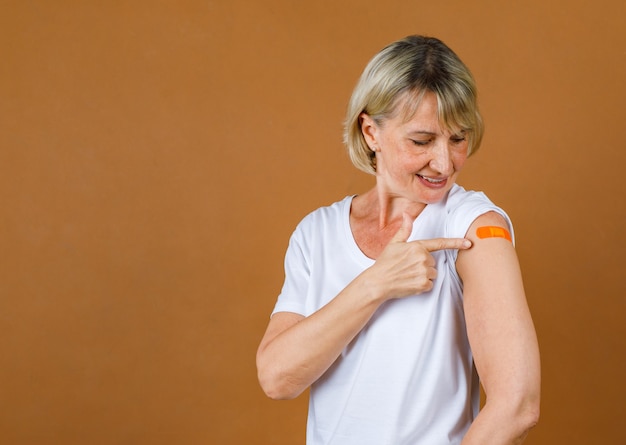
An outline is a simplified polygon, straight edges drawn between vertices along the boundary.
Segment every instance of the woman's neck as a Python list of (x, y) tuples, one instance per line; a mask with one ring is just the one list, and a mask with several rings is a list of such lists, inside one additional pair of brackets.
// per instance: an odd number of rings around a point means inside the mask
[(356, 219), (369, 220), (372, 225), (375, 220), (378, 229), (383, 230), (392, 224), (392, 226), (402, 221), (403, 215), (405, 212), (414, 220), (423, 210), (427, 204), (412, 201), (404, 197), (389, 193), (381, 187), (375, 187), (365, 193), (359, 196), (357, 206), (353, 209)]

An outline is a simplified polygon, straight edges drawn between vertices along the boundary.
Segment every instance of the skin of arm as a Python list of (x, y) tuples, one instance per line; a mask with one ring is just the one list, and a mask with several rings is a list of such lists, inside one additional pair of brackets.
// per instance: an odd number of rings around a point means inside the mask
[(538, 422), (540, 395), (540, 364), (538, 343), (524, 291), (520, 269), (513, 243), (503, 238), (477, 238), (476, 229), (482, 226), (497, 226), (506, 228), (507, 224), (502, 216), (492, 211), (477, 218), (466, 235), (473, 243), (471, 250), (459, 251), (456, 266), (464, 285), (464, 305), (468, 336), (477, 370), (486, 395), (486, 403), (472, 424), (461, 445), (501, 445), (522, 443), (528, 432)]
[(326, 371), (341, 353), (343, 349), (361, 330), (377, 309), (380, 303), (364, 283), (366, 279), (357, 278), (328, 304), (308, 317), (288, 312), (278, 312), (272, 317), (257, 352), (257, 365), (259, 381), (267, 396), (273, 399), (291, 399), (297, 397)]
[(392, 298), (402, 298), (428, 291), (432, 288), (432, 281), (436, 276), (435, 262), (430, 252), (446, 248), (465, 249), (472, 245), (465, 239), (442, 238), (429, 240), (406, 242), (411, 232), (413, 219), (405, 214), (400, 228), (382, 252), (374, 265), (363, 272), (325, 306), (307, 317), (295, 313), (283, 312), (273, 314), (257, 352), (257, 367), (259, 383), (266, 394), (272, 399), (289, 399), (297, 397), (323, 374), (339, 356), (343, 350), (363, 328), (383, 302)]

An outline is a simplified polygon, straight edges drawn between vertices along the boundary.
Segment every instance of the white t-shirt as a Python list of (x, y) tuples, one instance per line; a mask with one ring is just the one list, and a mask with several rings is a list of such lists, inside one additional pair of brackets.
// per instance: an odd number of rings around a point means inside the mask
[[(458, 250), (445, 250), (432, 253), (437, 263), (438, 276), (431, 291), (407, 298), (390, 300), (381, 306), (364, 328), (320, 379), (312, 385), (310, 393), (307, 433), (307, 445), (430, 445), (459, 444), (479, 409), (479, 385), (466, 332), (462, 297), (462, 284), (455, 267)], [(273, 312), (292, 312), (307, 316), (324, 306), (362, 272), (374, 264), (374, 260), (365, 256), (356, 244), (349, 225), (350, 208), (353, 197), (346, 197), (341, 201), (314, 211), (302, 220), (291, 237), (285, 260), (285, 282)], [(513, 234), (511, 223), (505, 212), (494, 205), (483, 193), (467, 191), (456, 184), (443, 201), (426, 206), (415, 222), (409, 240), (429, 239), (440, 237), (464, 237), (471, 223), (479, 216), (489, 211), (496, 211), (505, 217)]]

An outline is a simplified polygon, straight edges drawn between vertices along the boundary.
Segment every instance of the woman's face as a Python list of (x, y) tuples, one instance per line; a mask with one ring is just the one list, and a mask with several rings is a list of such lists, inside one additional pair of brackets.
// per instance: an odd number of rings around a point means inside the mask
[[(399, 111), (391, 118), (378, 125), (367, 115), (363, 115), (362, 131), (369, 145), (376, 153), (376, 170), (377, 186), (391, 196), (403, 197), (412, 201), (427, 204), (438, 202), (444, 198), (455, 182), (467, 158), (468, 146), (467, 136), (461, 129), (452, 131), (441, 126), (437, 112), (437, 99), (434, 93), (427, 92), (423, 97), (415, 113), (408, 119)], [(398, 106), (402, 108), (405, 104), (401, 101)]]

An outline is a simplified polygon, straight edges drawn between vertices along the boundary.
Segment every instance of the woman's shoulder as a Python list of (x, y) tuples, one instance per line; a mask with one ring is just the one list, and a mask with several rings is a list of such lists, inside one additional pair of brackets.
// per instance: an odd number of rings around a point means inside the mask
[(456, 183), (449, 193), (445, 205), (446, 209), (450, 212), (461, 207), (468, 207), (485, 204), (493, 204), (491, 200), (487, 197), (485, 193), (481, 191), (467, 190), (463, 187), (457, 184)]
[(291, 235), (290, 240), (290, 244), (297, 245), (301, 250), (310, 252), (318, 246), (320, 242), (330, 242), (329, 240), (334, 239), (332, 234), (336, 234), (341, 231), (336, 230), (343, 224), (349, 224), (350, 203), (353, 196), (347, 196), (341, 200), (318, 208), (305, 215), (296, 226)]
[(462, 187), (457, 185), (453, 188), (449, 194), (445, 205), (447, 215), (446, 222), (447, 236), (464, 236), (466, 231), (474, 220), (481, 215), (492, 211), (498, 213), (503, 216), (509, 225), (511, 225), (509, 217), (503, 209), (490, 200), (484, 192), (480, 191), (466, 190)]
[(330, 204), (319, 207), (306, 215), (299, 223), (296, 230), (307, 230), (313, 228), (321, 228), (329, 224), (335, 224), (342, 220), (345, 217), (349, 217), (351, 201), (355, 196), (349, 195), (340, 200)]

